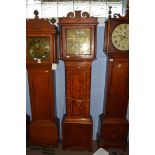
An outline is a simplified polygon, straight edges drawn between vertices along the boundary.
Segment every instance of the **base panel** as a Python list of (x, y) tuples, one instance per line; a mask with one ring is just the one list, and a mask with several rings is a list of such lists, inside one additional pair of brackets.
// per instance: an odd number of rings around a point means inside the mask
[(98, 149), (99, 147), (106, 148), (120, 148), (125, 149), (127, 147), (127, 143), (128, 129), (129, 125), (128, 120), (120, 118), (105, 118), (102, 116), (104, 115), (100, 116), (100, 131), (99, 131), (97, 136), (98, 138)]
[(30, 144), (35, 145), (48, 146), (52, 146), (57, 147), (59, 143), (59, 137), (58, 126), (55, 124), (51, 122), (47, 121), (40, 121), (36, 122), (32, 122), (30, 125), (29, 131), (30, 133)]
[(85, 119), (78, 118), (80, 119), (69, 118), (65, 118), (65, 115), (64, 118), (62, 122), (62, 148), (65, 149), (82, 150), (86, 150), (91, 151), (92, 149), (92, 133), (93, 123), (91, 118), (86, 119), (84, 118)]

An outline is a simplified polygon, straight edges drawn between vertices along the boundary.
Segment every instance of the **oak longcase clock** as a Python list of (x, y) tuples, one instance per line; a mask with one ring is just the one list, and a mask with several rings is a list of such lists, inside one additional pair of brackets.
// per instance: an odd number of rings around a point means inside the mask
[(129, 124), (127, 118), (126, 120), (126, 115), (128, 106), (129, 90), (129, 19), (128, 8), (125, 16), (120, 16), (120, 14), (114, 14), (114, 17), (111, 17), (111, 9), (109, 12), (109, 17), (105, 24), (104, 51), (107, 57), (107, 71), (106, 75), (105, 94), (105, 98), (104, 102), (105, 108), (105, 112), (101, 114), (99, 118), (98, 141), (98, 147), (102, 147), (104, 148), (111, 147), (115, 147), (126, 148), (127, 144), (128, 128)]
[(54, 19), (52, 19), (53, 23), (52, 23), (47, 19), (39, 19), (37, 10), (35, 10), (35, 19), (26, 19), (26, 65), (28, 76), (29, 88), (30, 96), (30, 100), (32, 116), (32, 120), (30, 124), (29, 130), (30, 136), (30, 143), (33, 144), (46, 145), (57, 146), (58, 144), (59, 133), (58, 130), (59, 127), (58, 122), (59, 121), (56, 116), (55, 93), (55, 71), (51, 69), (53, 63), (57, 63), (57, 47), (56, 27), (54, 24)]
[(59, 18), (60, 34), (61, 58), (65, 64), (66, 98), (66, 115), (64, 115), (62, 123), (62, 146), (65, 150), (66, 148), (75, 149), (84, 149), (91, 150), (92, 146), (92, 136), (93, 124), (92, 119), (90, 115), (90, 99), (91, 77), (91, 65), (92, 61), (96, 58), (96, 32), (98, 21), (97, 23), (97, 18), (92, 17), (86, 12), (77, 11), (73, 12), (67, 13), (67, 17)]

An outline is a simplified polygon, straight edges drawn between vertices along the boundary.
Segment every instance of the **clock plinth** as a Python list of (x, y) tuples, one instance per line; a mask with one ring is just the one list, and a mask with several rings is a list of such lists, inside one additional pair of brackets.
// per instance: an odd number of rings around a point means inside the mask
[(67, 118), (64, 114), (64, 117), (62, 123), (62, 135), (63, 133), (62, 141), (62, 145), (63, 149), (67, 149), (67, 148), (75, 150), (87, 150), (91, 151), (92, 149), (92, 138), (93, 126), (93, 122), (91, 116), (88, 118)]
[(49, 19), (39, 19), (38, 15), (38, 11), (35, 11), (35, 19), (27, 19), (26, 22), (26, 67), (28, 75), (30, 98), (31, 111), (32, 115), (32, 120), (29, 127), (30, 139), (30, 144), (35, 144), (43, 146), (52, 146), (56, 147), (59, 143), (59, 120), (56, 116), (55, 93), (55, 71), (51, 69), (52, 63), (57, 63), (57, 54), (56, 43), (57, 39), (56, 34), (56, 26), (50, 23)]
[(58, 139), (58, 134), (59, 136), (58, 130), (59, 120), (58, 118), (56, 123), (51, 121), (37, 121), (31, 122), (29, 129), (30, 130), (31, 144), (39, 145), (44, 146), (50, 146), (57, 147), (59, 142)]
[(99, 121), (100, 127), (99, 132), (97, 136), (97, 142), (98, 148), (122, 148), (124, 151), (127, 147), (127, 142), (128, 130), (129, 124), (127, 119), (123, 118), (105, 118), (103, 112), (99, 117)]

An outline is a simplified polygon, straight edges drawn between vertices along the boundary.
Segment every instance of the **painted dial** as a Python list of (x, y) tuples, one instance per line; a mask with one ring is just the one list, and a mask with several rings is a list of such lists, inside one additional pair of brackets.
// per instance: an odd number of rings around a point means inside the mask
[(129, 49), (129, 24), (121, 24), (117, 26), (116, 26), (113, 31), (112, 34), (112, 42), (114, 47), (119, 50), (124, 51), (130, 50)]

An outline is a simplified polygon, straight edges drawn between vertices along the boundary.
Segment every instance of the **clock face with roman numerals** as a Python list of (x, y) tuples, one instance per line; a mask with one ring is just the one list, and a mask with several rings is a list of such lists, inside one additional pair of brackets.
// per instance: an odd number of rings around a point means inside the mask
[(121, 25), (116, 26), (113, 31), (112, 34), (112, 40), (113, 46), (117, 49), (121, 51), (125, 51), (129, 50), (129, 24), (119, 24)]

